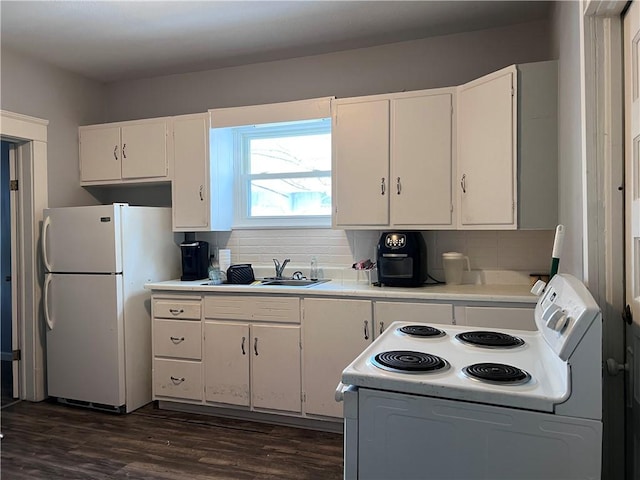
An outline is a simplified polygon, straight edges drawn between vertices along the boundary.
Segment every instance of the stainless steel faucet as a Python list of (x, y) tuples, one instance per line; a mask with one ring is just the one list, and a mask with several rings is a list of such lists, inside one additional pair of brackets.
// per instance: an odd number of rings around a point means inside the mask
[(289, 257), (283, 261), (281, 265), (277, 259), (273, 259), (275, 266), (276, 278), (279, 279), (283, 279), (282, 274), (286, 266), (290, 261)]

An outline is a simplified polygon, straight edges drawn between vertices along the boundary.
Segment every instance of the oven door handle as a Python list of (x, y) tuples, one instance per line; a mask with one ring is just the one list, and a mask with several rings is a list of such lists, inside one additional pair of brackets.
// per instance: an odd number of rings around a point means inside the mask
[(344, 400), (344, 393), (347, 392), (353, 392), (357, 391), (357, 387), (352, 385), (346, 385), (341, 382), (340, 381), (336, 388), (335, 395), (335, 401), (338, 402), (343, 402)]

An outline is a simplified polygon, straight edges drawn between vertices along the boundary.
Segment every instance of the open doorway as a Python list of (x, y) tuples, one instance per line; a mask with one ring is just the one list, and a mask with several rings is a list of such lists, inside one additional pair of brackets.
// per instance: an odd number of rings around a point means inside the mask
[(1, 145), (0, 174), (0, 311), (0, 385), (1, 389), (0, 405), (4, 407), (14, 402), (19, 395), (18, 388), (14, 388), (14, 380), (18, 380), (17, 375), (14, 375), (14, 362), (13, 358), (15, 329), (13, 325), (13, 311), (14, 305), (12, 291), (12, 268), (11, 264), (12, 254), (12, 213), (10, 193), (10, 185), (11, 175), (10, 158), (11, 144), (2, 140)]

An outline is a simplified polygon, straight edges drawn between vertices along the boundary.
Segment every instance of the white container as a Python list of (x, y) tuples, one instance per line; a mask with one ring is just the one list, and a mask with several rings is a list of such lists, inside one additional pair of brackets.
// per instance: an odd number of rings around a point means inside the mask
[(445, 280), (446, 284), (453, 285), (457, 285), (462, 283), (462, 279), (465, 266), (467, 271), (470, 271), (470, 265), (469, 258), (461, 253), (455, 252), (447, 252), (442, 254), (442, 258)]

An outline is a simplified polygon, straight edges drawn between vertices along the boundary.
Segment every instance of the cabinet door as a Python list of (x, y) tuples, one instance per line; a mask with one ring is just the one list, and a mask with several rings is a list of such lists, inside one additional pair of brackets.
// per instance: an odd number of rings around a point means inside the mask
[(335, 189), (333, 194), (334, 210), (334, 225), (339, 226), (360, 225), (383, 226), (389, 224), (389, 100), (378, 100), (374, 101), (351, 103), (337, 103), (334, 116), (334, 127), (332, 135), (334, 161), (333, 165)]
[(205, 370), (204, 374), (205, 392), (205, 397), (207, 401), (246, 406), (250, 405), (249, 386), (249, 324), (234, 324), (226, 322), (205, 322), (204, 329), (204, 348)]
[(514, 91), (516, 79), (516, 67), (509, 67), (459, 87), (457, 108), (458, 120), (458, 168), (460, 219), (461, 226), (481, 228), (516, 228), (516, 103), (514, 99)]
[(447, 94), (432, 95), (394, 99), (391, 104), (391, 178), (390, 182), (391, 224), (399, 226), (451, 226), (453, 217), (452, 176), (452, 94)]
[(179, 117), (174, 119), (173, 129), (174, 141), (174, 168), (172, 188), (173, 196), (173, 223), (174, 229), (196, 229), (209, 226), (209, 197), (208, 184), (209, 140), (208, 115), (203, 115)]
[(305, 411), (308, 414), (335, 417), (343, 417), (343, 404), (336, 402), (334, 397), (337, 385), (341, 380), (342, 371), (373, 341), (371, 301), (365, 300), (352, 300), (305, 298), (304, 303), (303, 332), (303, 340)]
[(122, 152), (122, 179), (163, 177), (167, 177), (167, 129), (166, 120), (154, 122), (147, 122), (138, 124), (124, 125), (121, 128)]
[(301, 383), (300, 326), (264, 325), (251, 325), (252, 337), (251, 348), (251, 390), (252, 404), (254, 408), (259, 408), (297, 412), (301, 412)]
[(79, 128), (80, 150), (79, 155), (80, 161), (81, 181), (85, 182), (92, 181), (121, 180), (121, 162), (120, 131), (120, 127), (106, 127), (102, 128)]

